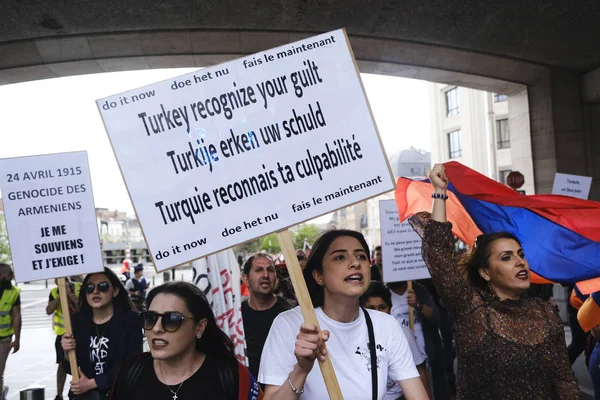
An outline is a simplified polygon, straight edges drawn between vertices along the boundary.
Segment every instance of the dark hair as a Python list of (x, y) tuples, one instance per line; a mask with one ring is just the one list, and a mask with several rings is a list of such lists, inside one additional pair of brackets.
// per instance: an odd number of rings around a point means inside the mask
[(79, 300), (81, 311), (86, 311), (91, 312), (92, 310), (87, 301), (86, 288), (88, 284), (90, 277), (97, 274), (104, 274), (108, 279), (111, 285), (115, 290), (118, 289), (118, 295), (112, 299), (114, 305), (118, 306), (126, 310), (132, 310), (133, 308), (127, 291), (115, 273), (105, 266), (103, 272), (90, 273), (86, 275), (82, 282), (79, 296)]
[(371, 281), (371, 282), (367, 290), (360, 298), (360, 304), (364, 307), (369, 299), (378, 297), (382, 299), (391, 309), (392, 305), (391, 293), (387, 286), (383, 282), (377, 281)]
[(374, 248), (374, 252), (378, 252), (377, 251), (381, 252), (382, 251), (382, 247), (383, 246), (379, 245)]
[(479, 273), (480, 268), (489, 268), (489, 258), (491, 255), (491, 247), (494, 241), (501, 239), (511, 239), (515, 241), (521, 246), (520, 240), (513, 234), (506, 232), (496, 232), (498, 233), (485, 234), (478, 236), (474, 246), (470, 253), (463, 257), (459, 262), (459, 266), (465, 270), (468, 279), (472, 285), (480, 289), (485, 289), (488, 283)]
[(330, 246), (337, 238), (347, 236), (357, 239), (363, 248), (366, 254), (370, 264), (369, 248), (363, 235), (357, 231), (341, 229), (342, 230), (332, 230), (324, 232), (315, 242), (310, 252), (303, 274), (312, 303), (315, 308), (323, 305), (324, 301), (324, 289), (316, 281), (313, 276), (313, 271), (317, 271), (322, 272), (323, 268), (322, 262)]
[(234, 346), (230, 338), (217, 326), (214, 314), (210, 305), (201, 289), (191, 283), (180, 281), (173, 281), (156, 287), (150, 291), (146, 299), (146, 306), (149, 308), (153, 300), (157, 295), (162, 293), (175, 295), (184, 301), (194, 320), (198, 322), (203, 318), (207, 319), (207, 324), (204, 332), (201, 338), (196, 340), (196, 350), (205, 354), (220, 357), (230, 357), (235, 359)]
[(244, 264), (243, 269), (243, 273), (247, 275), (248, 275), (252, 267), (252, 264), (254, 260), (255, 259), (260, 257), (268, 259), (274, 266), (274, 262), (273, 260), (268, 254), (264, 253), (256, 253), (248, 258)]

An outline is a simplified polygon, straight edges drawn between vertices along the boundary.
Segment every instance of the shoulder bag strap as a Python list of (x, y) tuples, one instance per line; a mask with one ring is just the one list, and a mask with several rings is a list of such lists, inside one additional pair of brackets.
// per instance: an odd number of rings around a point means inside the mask
[(234, 358), (233, 360), (228, 357), (217, 357), (217, 371), (221, 385), (226, 395), (227, 400), (237, 400), (239, 393), (239, 369), (237, 359)]
[(150, 353), (143, 353), (135, 358), (125, 376), (124, 382), (125, 396), (124, 398), (128, 398), (132, 397), (135, 390), (136, 385), (142, 372), (152, 359)]
[(377, 360), (376, 347), (374, 335), (373, 325), (370, 317), (368, 312), (363, 308), (368, 330), (370, 355), (371, 365), (372, 389), (372, 399), (377, 400), (378, 396), (378, 390), (377, 367)]

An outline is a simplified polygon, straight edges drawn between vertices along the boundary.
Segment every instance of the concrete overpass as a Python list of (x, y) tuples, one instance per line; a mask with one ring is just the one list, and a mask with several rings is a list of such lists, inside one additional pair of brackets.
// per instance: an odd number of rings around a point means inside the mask
[[(206, 66), (341, 27), (347, 28), (361, 71), (422, 79), (510, 94), (509, 109), (528, 109), (510, 104), (529, 104), (528, 111), (509, 115), (510, 128), (519, 138), (511, 144), (523, 152), (513, 151), (513, 168), (522, 170), (533, 168), (537, 193), (550, 193), (555, 172), (594, 176), (591, 199), (600, 200), (600, 45), (600, 6), (593, 1), (579, 1), (576, 8), (560, 0), (502, 3), (490, 0), (377, 2), (321, 0), (282, 0), (238, 1), (185, 0), (101, 2), (90, 0), (67, 0), (60, 2), (5, 0), (0, 5), (0, 85), (70, 75), (154, 68)], [(531, 135), (517, 135), (527, 130)]]

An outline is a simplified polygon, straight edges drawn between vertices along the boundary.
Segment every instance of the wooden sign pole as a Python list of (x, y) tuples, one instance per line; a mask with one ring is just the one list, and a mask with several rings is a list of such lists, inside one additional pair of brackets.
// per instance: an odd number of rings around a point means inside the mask
[[(316, 314), (311, 301), (303, 275), (302, 270), (297, 260), (296, 253), (289, 230), (278, 231), (277, 234), (281, 250), (285, 258), (286, 265), (293, 285), (298, 302), (301, 308), (305, 323), (312, 324), (316, 326), (320, 330)], [(335, 400), (343, 400), (341, 390), (334, 371), (329, 352), (325, 355), (325, 361), (318, 363), (321, 370), (330, 399)]]
[[(72, 333), (69, 305), (66, 286), (65, 279), (63, 278), (58, 278), (58, 284), (61, 306), (64, 322), (65, 334), (71, 335)], [(69, 361), (71, 370), (72, 380), (78, 382), (79, 378), (78, 368), (75, 351), (69, 351), (67, 354)]]
[[(409, 306), (409, 325), (410, 329), (414, 334), (414, 326), (415, 320), (414, 311), (413, 307)], [(413, 289), (413, 284), (412, 280), (409, 280), (407, 283), (408, 286), (407, 291), (412, 291)]]

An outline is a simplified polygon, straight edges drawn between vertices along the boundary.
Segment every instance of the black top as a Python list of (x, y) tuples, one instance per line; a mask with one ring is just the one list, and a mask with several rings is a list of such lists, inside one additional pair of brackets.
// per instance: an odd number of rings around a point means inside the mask
[(376, 265), (372, 265), (370, 269), (371, 269), (371, 281), (378, 281), (383, 282), (382, 275), (379, 270), (379, 269)]
[(534, 284), (532, 283), (527, 291), (528, 297), (537, 297), (547, 302), (553, 295), (553, 284)]
[(111, 320), (102, 324), (97, 324), (91, 321), (91, 327), (89, 341), (89, 349), (90, 361), (94, 369), (95, 375), (100, 375), (105, 373), (106, 360), (109, 358), (109, 354), (112, 354), (115, 350), (116, 343), (114, 337), (108, 337), (107, 333)]
[[(107, 393), (110, 389), (115, 376), (120, 365), (123, 361), (135, 354), (142, 352), (143, 340), (142, 327), (137, 313), (115, 306), (113, 317), (105, 324), (97, 325), (93, 323), (91, 311), (81, 311), (73, 314), (72, 319), (73, 335), (76, 341), (76, 354), (77, 362), (86, 377), (95, 379), (99, 389), (102, 393)], [(62, 364), (67, 373), (71, 373), (69, 362), (67, 360)]]
[(131, 393), (128, 396), (125, 388), (126, 382), (122, 382), (126, 377), (126, 372), (129, 367), (129, 363), (125, 363), (120, 373), (111, 395), (111, 400), (136, 400), (159, 399), (171, 400), (176, 392), (178, 398), (183, 400), (188, 399), (225, 399), (226, 397), (221, 385), (215, 361), (212, 357), (207, 356), (201, 366), (191, 377), (184, 381), (175, 385), (168, 386), (161, 382), (156, 375), (153, 365), (153, 361), (149, 358), (148, 364), (141, 372)]
[(277, 301), (272, 307), (267, 310), (261, 311), (256, 311), (249, 306), (247, 300), (242, 303), (242, 312), (245, 336), (247, 348), (247, 355), (249, 363), (249, 371), (256, 379), (259, 370), (261, 354), (271, 326), (275, 318), (282, 312), (292, 308), (290, 303), (281, 297), (277, 296)]
[(500, 300), (492, 291), (475, 287), (467, 280), (457, 264), (460, 256), (454, 252), (454, 241), (451, 222), (442, 223), (430, 219), (430, 214), (421, 212), (408, 219), (413, 228), (422, 238), (422, 255), (443, 302), (454, 318), (456, 329), (456, 345), (458, 352), (457, 398), (464, 400), (496, 399), (513, 400), (581, 399), (580, 392), (567, 354), (563, 325), (554, 307), (548, 302), (525, 296), (518, 300)]

